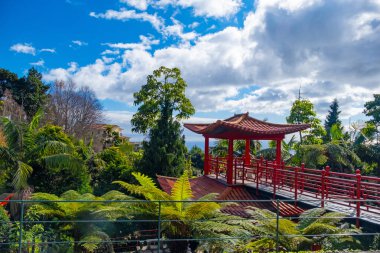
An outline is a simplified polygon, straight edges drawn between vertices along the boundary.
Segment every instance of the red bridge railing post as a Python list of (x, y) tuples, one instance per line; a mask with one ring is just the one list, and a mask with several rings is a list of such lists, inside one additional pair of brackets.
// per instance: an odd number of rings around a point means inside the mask
[(258, 162), (257, 160), (256, 169), (256, 194), (258, 197), (259, 193), (259, 181), (260, 169), (262, 165), (263, 158), (261, 156), (261, 158)]
[(294, 185), (294, 197), (295, 201), (294, 205), (297, 206), (298, 189), (298, 173), (299, 167), (295, 167)]
[(330, 166), (326, 166), (325, 171), (325, 199), (328, 199), (329, 191), (329, 182), (330, 170)]
[(278, 166), (276, 162), (274, 160), (273, 165), (273, 175), (272, 179), (273, 189), (273, 198), (276, 199), (276, 190), (277, 178), (278, 170), (277, 166)]
[(301, 174), (302, 172), (300, 183), (301, 183), (300, 186), (301, 189), (300, 192), (302, 195), (304, 188), (304, 180), (305, 174), (304, 176), (305, 169), (305, 165), (303, 162), (301, 165)]
[(237, 158), (238, 160), (237, 156), (234, 160), (234, 167), (233, 165), (234, 173), (234, 183), (236, 186), (237, 180), (237, 170), (238, 168), (237, 163)]
[(360, 217), (361, 201), (360, 203), (361, 197), (361, 173), (359, 169), (357, 169), (356, 172), (356, 177), (357, 181), (356, 186), (356, 200), (357, 198), (356, 207), (356, 227), (359, 228), (360, 226)]
[(219, 173), (219, 156), (217, 156), (216, 159), (216, 164), (215, 171), (216, 179), (218, 179)]
[(324, 202), (325, 196), (325, 178), (326, 170), (324, 169), (322, 170), (321, 183), (321, 207), (324, 208), (325, 204), (325, 200)]

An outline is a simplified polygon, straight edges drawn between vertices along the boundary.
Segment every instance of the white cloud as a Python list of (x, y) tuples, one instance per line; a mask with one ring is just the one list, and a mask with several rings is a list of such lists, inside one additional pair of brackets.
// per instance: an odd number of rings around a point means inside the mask
[(164, 35), (171, 36), (179, 37), (180, 38), (184, 41), (194, 40), (198, 35), (198, 34), (192, 31), (193, 32), (183, 32), (184, 28), (183, 24), (174, 18), (172, 16), (171, 20), (173, 24), (174, 25), (166, 26), (163, 31)]
[(192, 29), (193, 29), (199, 26), (201, 24), (198, 22), (194, 22), (189, 25), (187, 26)]
[[(139, 37), (141, 41), (140, 43), (104, 43), (101, 45), (105, 45), (115, 49), (129, 49), (133, 50), (135, 49), (142, 50), (146, 50), (151, 49), (151, 45), (155, 45), (159, 44), (159, 40), (156, 40), (151, 37), (148, 37), (141, 35)], [(116, 52), (114, 51), (109, 51), (106, 53), (110, 54), (110, 52)], [(105, 52), (101, 53), (104, 54), (104, 53)]]
[(11, 51), (14, 51), (18, 53), (21, 53), (35, 55), (36, 51), (36, 50), (31, 44), (25, 43), (19, 43), (12, 45), (10, 48)]
[(120, 54), (120, 50), (112, 50), (108, 49), (104, 51), (100, 54), (105, 55), (116, 55)]
[(176, 4), (184, 8), (190, 7), (194, 9), (194, 14), (197, 16), (202, 16), (220, 18), (227, 18), (232, 16), (236, 14), (240, 9), (242, 5), (241, 0), (206, 0), (208, 1), (200, 0), (177, 0)]
[(40, 49), (39, 52), (43, 52), (56, 53), (56, 50), (51, 48), (42, 48), (44, 49)]
[(141, 47), (129, 47), (122, 55), (122, 62), (107, 63), (101, 59), (92, 64), (81, 67), (73, 72), (62, 69), (50, 71), (47, 76), (62, 76), (66, 75), (84, 85), (92, 86), (100, 97), (116, 99), (132, 103), (132, 93), (138, 90), (145, 81), (146, 76), (161, 65), (180, 68), (188, 86), (187, 93), (198, 111), (221, 111), (287, 114), (291, 104), (297, 96), (301, 84), (304, 97), (311, 99), (320, 114), (327, 111), (329, 103), (336, 97), (341, 104), (342, 116), (346, 118), (362, 112), (364, 102), (372, 99), (372, 93), (380, 93), (380, 63), (377, 56), (380, 51), (380, 18), (373, 13), (380, 13), (380, 3), (368, 0), (348, 0), (344, 1), (334, 0), (278, 0), (268, 1), (262, 0), (256, 2), (256, 10), (246, 16), (243, 27), (228, 27), (220, 31), (198, 37), (193, 44), (182, 44), (178, 46), (171, 46), (151, 52)]
[(128, 5), (140, 10), (144, 11), (145, 10), (148, 8), (148, 4), (150, 3), (147, 3), (151, 1), (147, 0), (122, 0), (119, 2), (122, 2), (128, 4)]
[(72, 43), (75, 45), (80, 46), (84, 46), (88, 45), (88, 43), (83, 41), (77, 40), (72, 40)]
[(40, 61), (30, 63), (30, 65), (35, 66), (43, 66), (45, 62), (44, 61), (43, 59), (38, 60)]
[(124, 21), (127, 21), (132, 19), (139, 20), (140, 20), (151, 23), (153, 27), (157, 30), (161, 29), (164, 23), (162, 19), (157, 16), (156, 14), (152, 15), (147, 13), (148, 12), (139, 12), (139, 13), (134, 10), (128, 10), (124, 8), (122, 8), (118, 11), (114, 10), (108, 10), (104, 13), (99, 13), (91, 12), (89, 15), (96, 18), (101, 18), (110, 20), (113, 19)]

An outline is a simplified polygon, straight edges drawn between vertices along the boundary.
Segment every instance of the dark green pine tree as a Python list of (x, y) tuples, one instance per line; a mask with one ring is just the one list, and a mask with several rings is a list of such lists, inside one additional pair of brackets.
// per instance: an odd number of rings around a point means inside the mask
[(330, 109), (326, 118), (324, 125), (326, 131), (325, 142), (329, 142), (331, 139), (331, 131), (330, 133), (331, 128), (333, 125), (337, 125), (341, 130), (343, 130), (342, 123), (340, 119), (339, 118), (339, 113), (340, 115), (341, 111), (339, 111), (339, 104), (337, 100), (338, 99), (334, 99), (332, 103), (330, 105)]

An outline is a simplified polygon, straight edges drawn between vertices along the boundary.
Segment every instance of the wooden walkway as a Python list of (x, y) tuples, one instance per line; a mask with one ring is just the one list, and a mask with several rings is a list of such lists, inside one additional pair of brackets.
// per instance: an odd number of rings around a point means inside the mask
[[(274, 162), (268, 161), (261, 159), (253, 159), (250, 165), (245, 165), (243, 160), (235, 157), (233, 169), (233, 184), (229, 186), (243, 185), (253, 189), (258, 196), (260, 191), (273, 195), (273, 199), (278, 198), (285, 199), (290, 204), (306, 204), (313, 207), (322, 207), (328, 210), (340, 212), (347, 214), (349, 218), (355, 219), (358, 227), (360, 224), (359, 220), (363, 220), (380, 225), (380, 178), (374, 177), (362, 176), (358, 169), (355, 174), (332, 172), (328, 166), (322, 170), (309, 169), (304, 166), (296, 167), (286, 166), (283, 164), (278, 165)], [(226, 165), (225, 158), (212, 158), (210, 161), (211, 174), (207, 176), (227, 185), (226, 172)]]

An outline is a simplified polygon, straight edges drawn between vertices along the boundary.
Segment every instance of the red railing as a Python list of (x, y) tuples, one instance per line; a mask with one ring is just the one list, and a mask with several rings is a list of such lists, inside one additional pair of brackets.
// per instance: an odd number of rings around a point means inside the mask
[[(356, 212), (356, 217), (360, 217), (361, 211), (365, 211), (380, 215), (380, 178), (376, 177), (362, 176), (359, 169), (353, 174), (333, 172), (328, 165), (323, 170), (306, 168), (303, 164), (299, 167), (287, 166), (283, 163), (277, 164), (273, 161), (269, 161), (262, 159), (252, 159), (249, 165), (245, 164), (244, 159), (240, 157), (234, 157), (233, 162), (233, 184), (249, 184), (255, 186), (258, 195), (260, 189), (264, 187), (268, 190), (271, 189), (275, 198), (279, 190), (292, 194), (296, 204), (299, 197), (320, 199), (321, 207), (325, 207), (325, 201), (328, 200), (332, 203), (355, 208)], [(210, 164), (211, 172), (217, 178), (226, 178), (227, 172), (227, 157), (210, 157)]]

